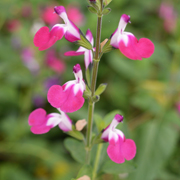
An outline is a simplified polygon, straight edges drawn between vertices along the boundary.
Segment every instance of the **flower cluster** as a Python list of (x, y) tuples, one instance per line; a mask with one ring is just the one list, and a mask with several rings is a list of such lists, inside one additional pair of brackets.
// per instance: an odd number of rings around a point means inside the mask
[[(65, 113), (72, 113), (80, 109), (83, 105), (85, 101), (83, 94), (87, 93), (87, 97), (91, 103), (95, 103), (96, 94), (91, 92), (90, 88), (84, 83), (82, 70), (79, 64), (76, 64), (73, 68), (75, 79), (67, 82), (63, 85), (52, 85), (48, 91), (47, 97), (48, 101), (53, 107), (58, 109), (61, 114), (55, 113), (51, 113), (47, 115), (45, 110), (40, 108), (33, 111), (29, 117), (29, 124), (31, 127), (31, 131), (35, 134), (40, 134), (47, 133), (52, 128), (58, 125), (60, 129), (65, 132), (73, 130), (72, 125), (72, 120)], [(87, 70), (90, 64), (93, 63), (94, 51), (100, 48), (94, 47), (94, 41), (92, 33), (89, 29), (86, 31), (86, 35), (83, 35), (79, 28), (69, 19), (65, 9), (63, 6), (56, 6), (54, 9), (55, 13), (63, 19), (64, 24), (57, 24), (53, 26), (51, 30), (46, 26), (39, 29), (35, 35), (34, 40), (34, 44), (40, 51), (48, 49), (64, 36), (69, 42), (75, 42), (80, 46), (77, 51), (69, 51), (65, 53), (65, 56), (73, 56), (84, 55), (85, 70)], [(124, 31), (126, 26), (130, 21), (130, 15), (122, 14), (118, 27), (104, 46), (106, 45), (112, 49), (112, 47), (119, 49), (123, 55), (133, 60), (142, 60), (142, 58), (148, 58), (154, 53), (154, 44), (149, 39), (145, 38), (137, 39), (132, 33)], [(107, 153), (111, 160), (117, 163), (122, 163), (126, 160), (130, 160), (134, 158), (136, 153), (136, 146), (134, 141), (130, 139), (126, 139), (122, 131), (115, 128), (119, 123), (123, 121), (123, 116), (116, 114), (110, 125), (103, 130), (101, 137), (104, 141), (109, 142), (109, 145), (107, 149)], [(47, 64), (57, 71), (61, 69), (59, 64), (57, 69), (57, 62), (56, 58), (51, 59), (47, 55)], [(103, 54), (105, 52), (102, 47), (99, 53)], [(89, 2), (95, 4), (97, 1), (91, 1)], [(51, 54), (54, 52), (50, 51), (48, 52)], [(105, 90), (98, 90), (101, 92)]]
[(129, 160), (133, 159), (136, 153), (136, 146), (134, 141), (130, 139), (126, 139), (123, 133), (123, 132), (118, 129), (116, 129), (116, 127), (119, 123), (123, 121), (123, 116), (116, 114), (110, 125), (105, 129), (103, 130), (101, 138), (105, 141), (110, 143), (109, 144), (107, 151), (108, 155), (112, 161), (116, 162), (117, 163), (121, 163), (125, 162), (125, 158), (127, 160)]

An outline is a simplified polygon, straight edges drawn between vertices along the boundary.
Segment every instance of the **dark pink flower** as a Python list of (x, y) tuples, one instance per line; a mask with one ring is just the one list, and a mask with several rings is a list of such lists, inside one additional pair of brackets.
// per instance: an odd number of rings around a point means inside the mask
[(62, 86), (56, 85), (52, 86), (49, 90), (47, 95), (48, 101), (52, 106), (56, 108), (60, 108), (62, 111), (71, 113), (72, 112), (79, 110), (83, 105), (84, 103), (83, 93), (85, 89), (85, 84), (83, 79), (82, 72), (81, 68), (79, 64), (78, 64), (74, 66), (73, 70), (76, 80), (69, 81)]
[(45, 110), (41, 108), (37, 108), (39, 109), (34, 110), (29, 116), (28, 122), (31, 127), (31, 132), (35, 134), (43, 134), (49, 132), (51, 128), (52, 128), (58, 125), (60, 129), (64, 131), (64, 132), (71, 131), (72, 129), (72, 122), (70, 118), (62, 111), (59, 109), (57, 110), (59, 110), (61, 114), (57, 113), (52, 113), (47, 115)]
[(60, 74), (64, 72), (66, 68), (66, 66), (64, 62), (56, 57), (55, 52), (54, 50), (49, 50), (46, 55), (46, 64), (53, 70), (57, 73)]
[(111, 37), (111, 42), (110, 44), (116, 48), (120, 48), (119, 49), (123, 55), (124, 54), (127, 57), (133, 60), (142, 60), (142, 58), (148, 58), (153, 54), (154, 50), (154, 45), (150, 40), (146, 38), (141, 38), (139, 41), (132, 33), (126, 32), (124, 32), (124, 30), (128, 22), (130, 22), (130, 16), (123, 14), (120, 19), (120, 21), (118, 27)]
[[(86, 70), (91, 62), (92, 64), (93, 59), (93, 55), (91, 50), (86, 49), (83, 47), (78, 47), (80, 48), (76, 51), (69, 51), (64, 54), (66, 56), (76, 56), (84, 54), (84, 59)], [(91, 31), (88, 29), (86, 33), (86, 37), (88, 41), (92, 44), (92, 46), (94, 45), (94, 41)]]
[(110, 125), (105, 129), (104, 129), (101, 137), (104, 141), (109, 142), (109, 145), (107, 149), (107, 153), (111, 160), (115, 162), (116, 163), (124, 163), (126, 158), (126, 160), (130, 160), (134, 158), (136, 153), (136, 146), (134, 141), (130, 139), (126, 139), (123, 133), (123, 132), (118, 129), (116, 129), (116, 127), (119, 123), (123, 121), (123, 116), (116, 114)]
[(63, 6), (56, 6), (54, 9), (55, 13), (57, 14), (64, 20), (65, 24), (57, 24), (53, 26), (50, 32), (49, 33), (49, 28), (45, 26), (39, 29), (34, 38), (34, 45), (37, 47), (39, 47), (39, 50), (43, 50), (47, 49), (53, 45), (56, 41), (61, 39), (64, 35), (68, 41), (73, 42), (80, 40), (80, 32), (78, 28), (69, 20), (65, 9)]

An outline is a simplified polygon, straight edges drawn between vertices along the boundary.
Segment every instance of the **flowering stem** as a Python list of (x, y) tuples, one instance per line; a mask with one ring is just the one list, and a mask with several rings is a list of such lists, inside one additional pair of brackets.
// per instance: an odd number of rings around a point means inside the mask
[(98, 146), (98, 147), (95, 160), (94, 166), (92, 174), (92, 180), (95, 180), (97, 171), (98, 170), (98, 166), (100, 158), (101, 152), (103, 145), (101, 142)]
[[(88, 164), (90, 163), (91, 145), (91, 137), (93, 121), (94, 107), (95, 103), (93, 99), (93, 97), (95, 93), (96, 84), (98, 69), (99, 61), (100, 61), (99, 57), (100, 49), (101, 29), (102, 21), (102, 16), (98, 16), (97, 26), (96, 41), (96, 47), (95, 56), (93, 60), (93, 71), (91, 85), (91, 97), (89, 98), (88, 115), (87, 133), (86, 134), (86, 164)], [(102, 12), (102, 8), (101, 6), (101, 10)]]

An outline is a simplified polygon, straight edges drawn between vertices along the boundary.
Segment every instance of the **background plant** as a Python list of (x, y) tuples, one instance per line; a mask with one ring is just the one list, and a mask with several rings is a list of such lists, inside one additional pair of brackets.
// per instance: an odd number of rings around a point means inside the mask
[[(113, 1), (111, 4), (112, 11), (109, 15), (104, 17), (104, 21), (102, 35), (102, 39), (107, 37), (109, 33), (114, 31), (120, 18), (116, 13), (125, 13), (131, 15), (132, 25), (127, 27), (127, 30), (136, 34), (138, 38), (144, 36), (149, 38), (155, 43), (156, 49), (154, 55), (150, 58), (140, 62), (136, 62), (128, 60), (117, 51), (112, 52), (103, 57), (103, 61), (99, 68), (99, 78), (97, 83), (103, 82), (107, 82), (109, 87), (102, 96), (101, 101), (96, 106), (98, 114), (104, 115), (114, 109), (121, 109), (128, 123), (122, 125), (130, 127), (131, 138), (134, 138), (138, 148), (139, 149), (135, 161), (139, 167), (125, 179), (144, 179), (148, 177), (150, 179), (179, 179), (179, 147), (178, 143), (179, 137), (179, 116), (176, 110), (176, 103), (178, 102), (179, 90), (179, 22), (178, 17), (174, 32), (166, 32), (163, 24), (164, 20), (159, 17), (158, 11), (160, 6), (160, 2), (154, 1), (137, 1)], [(69, 155), (62, 144), (65, 135), (60, 133), (58, 127), (47, 135), (39, 136), (32, 135), (29, 131), (29, 127), (26, 120), (29, 114), (35, 107), (32, 106), (32, 100), (35, 94), (41, 95), (46, 99), (46, 92), (44, 92), (44, 82), (46, 78), (56, 74), (50, 69), (44, 65), (45, 52), (36, 51), (32, 42), (33, 35), (29, 32), (35, 19), (40, 17), (41, 10), (36, 11), (37, 7), (41, 5), (45, 6), (45, 1), (29, 1), (29, 5), (21, 1), (8, 2), (2, 1), (1, 12), (1, 68), (1, 112), (1, 160), (1, 173), (2, 179), (15, 178), (20, 179), (24, 178), (35, 179), (58, 179), (56, 178), (69, 179), (75, 177), (77, 164), (72, 162)], [(31, 74), (21, 61), (21, 56), (22, 48), (29, 46), (33, 48), (35, 53), (35, 58), (41, 65), (41, 72), (36, 76)], [(7, 29), (7, 21), (14, 19), (19, 20), (21, 25), (18, 30), (10, 33)], [(62, 84), (71, 78), (72, 67), (74, 64), (73, 60), (65, 59), (68, 61), (67, 72), (61, 78)], [(87, 3), (83, 1), (80, 6), (85, 15), (87, 22), (95, 21), (95, 15), (86, 12)], [(87, 109), (86, 104), (81, 110), (73, 114), (73, 118), (80, 119), (84, 118)], [(32, 8), (32, 14), (27, 17), (22, 16), (21, 12), (24, 5)], [(68, 42), (61, 40), (56, 46), (57, 53), (66, 51), (58, 48), (63, 45), (69, 46)], [(179, 1), (173, 1), (174, 11), (179, 12)], [(50, 112), (53, 111), (45, 99), (44, 107)], [(57, 1), (55, 5), (62, 5), (66, 6), (70, 1), (63, 2)], [(88, 27), (95, 33), (95, 27), (93, 23), (89, 23)], [(18, 49), (18, 37), (21, 41), (21, 45)], [(74, 61), (81, 63), (78, 56)], [(112, 176), (106, 175), (106, 179), (112, 179)], [(72, 47), (65, 49), (76, 49), (78, 46)], [(66, 154), (70, 161), (63, 156)], [(83, 32), (87, 30), (80, 27)], [(16, 42), (15, 46), (10, 42)], [(47, 2), (47, 6), (51, 5)], [(124, 173), (125, 171), (117, 173)]]

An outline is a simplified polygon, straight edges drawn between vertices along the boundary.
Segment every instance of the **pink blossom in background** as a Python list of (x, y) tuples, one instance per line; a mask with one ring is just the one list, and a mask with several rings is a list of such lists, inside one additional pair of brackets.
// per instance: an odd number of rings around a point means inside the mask
[(75, 80), (73, 80), (66, 82), (63, 86), (55, 85), (53, 86), (49, 89), (47, 97), (48, 101), (53, 107), (58, 108), (67, 113), (67, 112), (71, 113), (78, 110), (83, 106), (84, 102), (83, 93), (86, 87), (83, 78), (83, 76), (81, 68), (79, 64), (78, 64), (73, 67), (73, 71), (75, 76)]
[(6, 26), (8, 31), (10, 32), (14, 32), (19, 30), (21, 26), (21, 24), (19, 20), (15, 19), (10, 19), (12, 20), (8, 20)]
[(46, 7), (43, 11), (41, 15), (41, 17), (45, 23), (50, 24), (48, 25), (53, 25), (61, 21), (57, 14), (55, 13), (54, 12), (54, 7)]
[[(79, 47), (77, 51), (69, 51), (63, 54), (66, 56), (76, 56), (84, 54), (84, 61), (86, 69), (87, 69), (90, 63), (92, 63), (93, 59), (93, 55), (92, 51), (87, 49), (83, 47)], [(94, 42), (93, 36), (90, 30), (88, 29), (86, 33), (86, 37), (87, 39), (91, 44), (93, 48)]]
[(66, 66), (64, 62), (60, 59), (57, 58), (55, 54), (55, 50), (51, 49), (52, 50), (47, 51), (46, 56), (46, 62), (47, 66), (53, 70), (57, 73), (60, 74), (64, 72), (66, 68)]
[(124, 31), (127, 24), (128, 23), (130, 22), (130, 16), (125, 14), (123, 14), (120, 19), (118, 27), (111, 37), (111, 41), (110, 44), (114, 47), (119, 49), (123, 55), (124, 55), (130, 59), (135, 60), (142, 60), (142, 58), (149, 58), (154, 52), (154, 45), (150, 40), (146, 38), (142, 38), (138, 40), (132, 33)]
[(58, 125), (60, 129), (64, 131), (64, 132), (71, 131), (72, 129), (72, 122), (70, 118), (62, 111), (59, 109), (58, 109), (61, 114), (57, 113), (51, 113), (47, 115), (45, 110), (41, 108), (39, 108), (35, 110), (29, 115), (28, 121), (29, 125), (33, 127), (31, 127), (31, 132), (35, 134), (43, 134), (49, 132), (51, 128), (52, 128)]
[(35, 60), (33, 51), (31, 50), (33, 49), (28, 48), (24, 48), (21, 53), (21, 56), (24, 64), (33, 74), (36, 73), (34, 74), (38, 73), (39, 69), (39, 65), (37, 61)]
[(53, 45), (64, 36), (65, 36), (66, 40), (70, 41), (71, 42), (75, 42), (81, 39), (80, 36), (80, 31), (78, 27), (72, 22), (69, 20), (65, 9), (63, 6), (55, 6), (54, 9), (55, 13), (61, 17), (65, 23), (65, 24), (55, 24), (49, 32), (49, 28), (46, 26), (40, 28), (36, 33), (34, 37), (34, 44), (40, 51), (45, 50), (52, 46)]
[(105, 141), (110, 143), (107, 149), (107, 153), (110, 159), (116, 163), (124, 163), (126, 158), (126, 160), (130, 160), (134, 158), (136, 154), (136, 146), (134, 141), (130, 139), (126, 139), (123, 133), (123, 132), (118, 129), (116, 129), (116, 127), (119, 123), (123, 121), (123, 116), (116, 114), (110, 125), (103, 130), (101, 138)]
[(76, 24), (76, 25), (81, 26), (84, 24), (85, 18), (83, 13), (81, 12), (79, 7), (75, 5), (73, 5), (75, 6), (71, 5), (67, 7), (67, 12), (69, 20), (70, 20)]
[(177, 21), (177, 13), (174, 8), (172, 4), (167, 2), (162, 2), (160, 6), (159, 12), (159, 16), (164, 20), (164, 27), (167, 32), (172, 32), (176, 29)]

